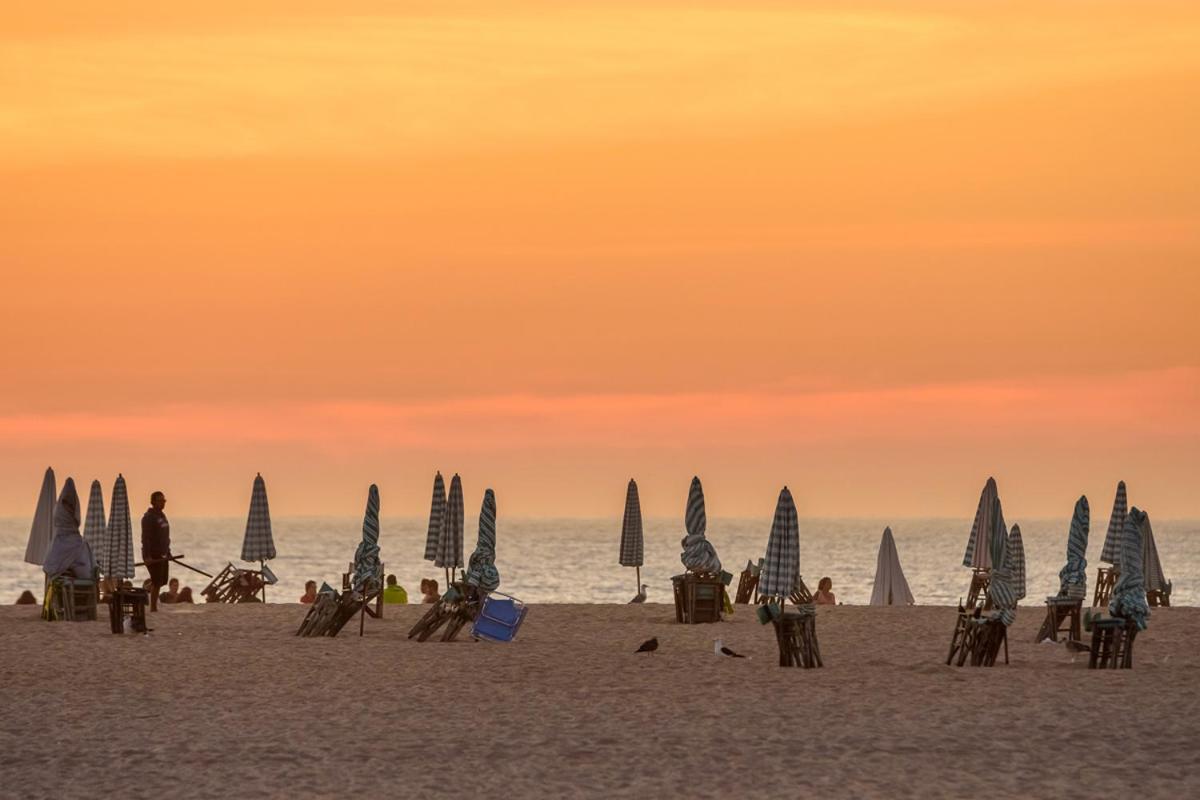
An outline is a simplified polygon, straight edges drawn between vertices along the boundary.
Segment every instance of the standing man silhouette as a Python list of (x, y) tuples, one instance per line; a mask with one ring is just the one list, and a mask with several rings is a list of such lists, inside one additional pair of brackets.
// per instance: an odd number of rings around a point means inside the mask
[(141, 521), (142, 533), (142, 559), (149, 573), (153, 585), (150, 595), (150, 611), (157, 611), (159, 592), (168, 582), (171, 553), (170, 546), (170, 526), (164, 511), (166, 500), (164, 493), (156, 490), (151, 496), (151, 506), (145, 513)]

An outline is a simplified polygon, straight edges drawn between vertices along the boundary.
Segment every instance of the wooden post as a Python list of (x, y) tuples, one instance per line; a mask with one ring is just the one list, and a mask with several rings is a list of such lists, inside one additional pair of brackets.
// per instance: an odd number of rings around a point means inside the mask
[(642, 590), (641, 588), (640, 575), (640, 566), (635, 566), (636, 574), (636, 587), (635, 596), (640, 595)]
[(262, 580), (262, 592), (263, 604), (265, 605), (267, 601), (266, 592), (266, 587), (267, 583), (264, 576), (262, 575), (265, 565), (265, 560), (260, 559), (260, 577)]

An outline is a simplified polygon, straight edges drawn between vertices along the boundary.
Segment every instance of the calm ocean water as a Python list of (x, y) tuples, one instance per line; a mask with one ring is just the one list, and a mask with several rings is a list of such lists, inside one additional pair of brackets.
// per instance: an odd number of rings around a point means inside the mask
[[(615, 603), (628, 601), (635, 591), (634, 570), (617, 566), (621, 518), (607, 519), (499, 519), (497, 564), (502, 576), (501, 590), (531, 602)], [(270, 563), (281, 582), (268, 591), (268, 600), (296, 602), (307, 579), (324, 580), (340, 588), (340, 575), (352, 557), (360, 535), (361, 518), (281, 518), (272, 520), (278, 558)], [(875, 519), (801, 519), (801, 572), (810, 588), (824, 575), (831, 576), (840, 602), (860, 605), (869, 599), (883, 522)], [(966, 592), (970, 572), (960, 566), (971, 519), (902, 519), (890, 522), (908, 580), (918, 604), (953, 604)], [(245, 518), (172, 518), (173, 550), (212, 574), (239, 555)], [(1156, 541), (1167, 578), (1174, 582), (1173, 604), (1200, 604), (1200, 521), (1154, 521)], [(1063, 564), (1069, 519), (1020, 521), (1028, 562), (1028, 607), (1058, 590), (1057, 573)], [(437, 577), (442, 584), (442, 571), (423, 559), (426, 519), (383, 517), (380, 542), (384, 563), (415, 598), (421, 577)], [(682, 519), (646, 519), (645, 565), (641, 573), (651, 602), (670, 602), (670, 577), (683, 571), (679, 560)], [(30, 524), (29, 518), (0, 518), (0, 602), (11, 603), (25, 587), (40, 595), (42, 580), (40, 568), (22, 562)], [(771, 518), (758, 519), (709, 519), (709, 536), (728, 571), (735, 573), (765, 552)], [(1089, 545), (1089, 589), (1093, 580), (1108, 518), (1096, 521)], [(198, 592), (208, 580), (176, 566), (171, 571)], [(474, 549), (475, 531), (469, 527), (465, 537), (465, 554)]]

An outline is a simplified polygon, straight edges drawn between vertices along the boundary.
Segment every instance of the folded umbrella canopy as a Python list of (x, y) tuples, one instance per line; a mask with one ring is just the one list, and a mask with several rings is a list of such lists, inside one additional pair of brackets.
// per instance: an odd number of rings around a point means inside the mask
[(102, 486), (98, 480), (93, 480), (90, 489), (89, 498), (83, 531), (83, 536), (90, 546), (97, 564), (102, 560), (106, 531), (106, 524), (103, 500)]
[(1163, 591), (1169, 588), (1170, 584), (1165, 577), (1157, 549), (1150, 521), (1147, 514), (1143, 528), (1143, 544), (1142, 548), (1143, 564), (1143, 574), (1146, 591)]
[(478, 587), (485, 592), (495, 591), (500, 586), (500, 574), (495, 566), (496, 546), (496, 504), (493, 490), (488, 488), (483, 499), (480, 512), (477, 545), (469, 560), (466, 578), (467, 583)]
[(785, 486), (779, 495), (758, 585), (758, 592), (760, 596), (784, 599), (790, 596), (799, 584), (799, 540), (798, 517), (794, 501), (789, 489)]
[(446, 569), (448, 582), (452, 577), (449, 572), (463, 566), (463, 553), (464, 519), (465, 515), (463, 491), (460, 476), (456, 473), (452, 479), (448, 495), (444, 519), (436, 557), (434, 562), (436, 566)]
[(57, 501), (57, 488), (55, 475), (52, 468), (47, 468), (40, 491), (33, 521), (23, 561), (31, 564), (42, 565), (54, 535), (54, 514)]
[(1150, 612), (1147, 600), (1143, 569), (1143, 534), (1149, 527), (1149, 516), (1134, 506), (1126, 517), (1117, 564), (1121, 570), (1109, 604), (1109, 613), (1115, 616), (1133, 620), (1140, 631), (1147, 627)]
[(877, 555), (877, 569), (870, 604), (874, 606), (897, 605), (914, 605), (914, 599), (902, 570), (896, 545), (890, 527), (885, 527)]
[(372, 588), (382, 588), (382, 565), (379, 558), (380, 550), (378, 543), (380, 530), (379, 523), (380, 500), (377, 486), (373, 483), (369, 488), (362, 529), (362, 538), (355, 552), (354, 565), (353, 587), (356, 592), (362, 593)]
[(1017, 598), (1012, 582), (1014, 562), (1008, 558), (1009, 538), (1004, 524), (998, 497), (992, 497), (992, 507), (987, 513), (990, 527), (988, 545), (990, 562), (992, 565), (987, 593), (992, 603), (991, 619), (998, 619), (1008, 627), (1014, 622)]
[(1087, 593), (1086, 555), (1090, 526), (1090, 512), (1089, 503), (1086, 496), (1081, 496), (1076, 504), (1070, 525), (1067, 546), (1066, 563), (1060, 572), (1060, 588), (1058, 594), (1058, 598), (1084, 599)]
[(636, 568), (637, 594), (641, 595), (640, 569), (644, 560), (644, 535), (639, 493), (636, 482), (630, 478), (627, 489), (620, 544), (619, 561), (620, 566)]
[(701, 483), (698, 477), (693, 477), (690, 487), (685, 514), (685, 526), (687, 533), (681, 543), (682, 548), (681, 561), (688, 570), (697, 573), (720, 573), (721, 563), (712, 544), (705, 538), (706, 528), (705, 502)]
[(107, 579), (132, 579), (134, 575), (133, 534), (126, 484), (122, 475), (119, 475), (114, 484), (103, 548), (103, 559), (100, 563), (100, 571)]
[(1120, 562), (1121, 544), (1124, 534), (1125, 523), (1128, 511), (1126, 489), (1125, 482), (1119, 481), (1117, 488), (1109, 524), (1100, 556), (1100, 561), (1120, 568)]
[(70, 570), (76, 578), (92, 580), (95, 563), (91, 549), (80, 534), (81, 516), (81, 505), (73, 479), (69, 477), (65, 482), (54, 512), (54, 537), (45, 558), (43, 569), (49, 577), (60, 575)]
[(1026, 568), (1024, 547), (1019, 525), (1014, 524), (1008, 538), (1006, 553), (1006, 565), (1009, 569), (1011, 585), (1016, 600), (1024, 599), (1026, 595)]
[(424, 561), (436, 561), (447, 504), (446, 491), (444, 481), (439, 471), (435, 476), (433, 488), (432, 500), (424, 552)]
[(259, 473), (253, 482), (252, 493), (241, 553), (241, 560), (249, 562), (262, 562), (276, 558), (268, 499), (263, 478)]
[(1003, 517), (995, 478), (989, 477), (982, 492), (963, 560), (963, 566), (979, 569), (988, 569), (995, 565), (991, 555), (995, 532), (1004, 528)]

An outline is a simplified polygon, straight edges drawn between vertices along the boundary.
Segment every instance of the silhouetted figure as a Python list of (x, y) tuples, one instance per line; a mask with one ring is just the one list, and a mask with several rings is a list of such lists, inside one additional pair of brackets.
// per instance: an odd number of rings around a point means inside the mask
[(165, 493), (156, 490), (151, 496), (151, 506), (145, 513), (141, 521), (142, 535), (141, 539), (142, 559), (149, 573), (152, 586), (150, 590), (150, 611), (157, 611), (159, 590), (168, 584), (171, 553), (170, 542), (170, 526), (164, 511), (166, 500)]

